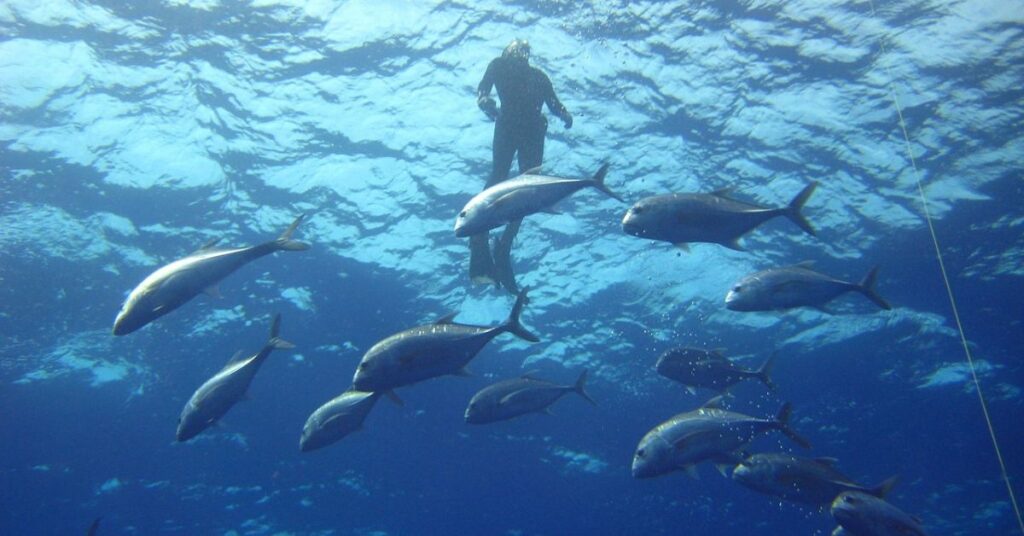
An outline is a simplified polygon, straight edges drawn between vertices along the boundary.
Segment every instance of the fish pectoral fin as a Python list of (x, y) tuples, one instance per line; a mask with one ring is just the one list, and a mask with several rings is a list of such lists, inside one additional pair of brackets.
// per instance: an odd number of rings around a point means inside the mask
[(831, 457), (818, 457), (813, 459), (814, 461), (827, 466), (831, 467), (835, 467), (838, 463), (838, 459)]
[(720, 474), (724, 477), (728, 478), (729, 476), (728, 471), (734, 466), (728, 464), (722, 463), (714, 465)]
[(684, 465), (683, 470), (689, 477), (695, 480), (699, 480), (700, 479), (698, 471), (696, 465), (689, 464), (691, 465)]
[(692, 386), (687, 385), (685, 387), (687, 391), (690, 395), (696, 395), (697, 393), (697, 389)]
[(162, 311), (166, 306), (162, 304), (153, 308), (152, 311), (154, 313), (158, 313)]
[(384, 392), (384, 395), (395, 404), (403, 408), (405, 404), (403, 400), (396, 394), (394, 390), (389, 390)]
[(507, 192), (499, 197), (495, 198), (490, 205), (492, 209), (499, 208), (502, 206), (511, 202), (515, 199), (515, 192)]
[(502, 397), (498, 402), (499, 405), (503, 405), (511, 403), (523, 396), (527, 389), (521, 389), (512, 392)]
[(550, 407), (546, 407), (538, 411), (540, 413), (551, 416), (555, 416), (555, 414), (551, 409)]
[(465, 367), (462, 368), (453, 373), (453, 375), (463, 377), (474, 377), (474, 374), (473, 374)]
[(204, 289), (204, 293), (212, 298), (217, 299), (223, 299), (223, 296), (220, 291), (218, 286), (213, 285)]

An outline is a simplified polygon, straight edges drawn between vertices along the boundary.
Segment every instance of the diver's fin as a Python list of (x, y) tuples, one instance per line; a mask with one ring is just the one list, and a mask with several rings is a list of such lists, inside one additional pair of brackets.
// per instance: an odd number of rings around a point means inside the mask
[(511, 250), (513, 243), (521, 224), (521, 219), (510, 221), (503, 232), (494, 243), (493, 254), (493, 265), (492, 274), (497, 283), (508, 291), (513, 294), (518, 294), (519, 289), (515, 279), (511, 258)]
[(474, 284), (490, 284), (499, 285), (493, 273), (494, 269), (489, 245), (488, 232), (469, 236), (470, 258), (469, 273), (471, 280)]
[(220, 291), (218, 285), (212, 285), (205, 288), (204, 293), (208, 296), (215, 299), (223, 299), (223, 296)]
[(784, 210), (784, 214), (794, 223), (811, 236), (817, 236), (814, 229), (801, 213), (803, 206), (813, 193), (819, 183), (811, 182), (796, 196)]

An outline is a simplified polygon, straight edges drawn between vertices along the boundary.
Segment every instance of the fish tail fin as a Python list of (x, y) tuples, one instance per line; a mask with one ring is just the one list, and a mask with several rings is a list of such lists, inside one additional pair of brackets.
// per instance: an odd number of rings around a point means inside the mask
[(300, 251), (309, 249), (310, 245), (304, 242), (291, 239), (292, 235), (306, 215), (301, 213), (286, 230), (274, 241), (274, 245), (280, 250), (295, 251)]
[(597, 404), (585, 390), (585, 385), (587, 378), (588, 374), (588, 370), (583, 370), (579, 377), (574, 385), (574, 391), (586, 400), (592, 404), (596, 406)]
[(515, 302), (507, 320), (502, 325), (502, 329), (530, 342), (539, 342), (539, 338), (520, 324), (520, 315), (524, 306), (527, 302), (527, 288), (523, 288), (518, 294)]
[(791, 404), (787, 402), (783, 404), (776, 418), (776, 422), (780, 431), (798, 445), (806, 449), (810, 449), (811, 445), (809, 441), (795, 432), (789, 425), (792, 409)]
[(880, 498), (884, 498), (898, 482), (898, 476), (895, 475), (885, 480), (875, 487), (868, 490), (870, 494)]
[(875, 286), (877, 279), (877, 274), (879, 267), (875, 265), (857, 286), (856, 289), (862, 293), (866, 297), (884, 310), (889, 310), (893, 307), (875, 291)]
[(792, 200), (785, 210), (785, 215), (795, 224), (811, 236), (816, 236), (816, 231), (801, 213), (802, 208), (817, 187), (818, 183), (812, 181)]
[(774, 390), (775, 386), (770, 377), (770, 374), (778, 356), (778, 352), (774, 351), (756, 373), (758, 379), (766, 385), (769, 389)]
[(612, 191), (605, 185), (604, 180), (609, 167), (609, 163), (604, 163), (595, 174), (592, 179), (596, 188), (607, 195), (621, 202), (626, 202), (620, 196)]
[(289, 349), (296, 348), (294, 344), (285, 340), (280, 338), (279, 335), (281, 315), (280, 314), (276, 314), (272, 322), (270, 333), (266, 346), (269, 348), (278, 349)]

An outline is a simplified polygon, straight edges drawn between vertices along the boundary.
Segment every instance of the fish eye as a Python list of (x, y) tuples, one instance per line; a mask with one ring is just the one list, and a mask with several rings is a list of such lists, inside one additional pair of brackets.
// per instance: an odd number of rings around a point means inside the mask
[(358, 367), (361, 370), (366, 370), (368, 367), (368, 363), (364, 362), (362, 363), (360, 363)]
[(464, 210), (459, 213), (459, 217), (465, 217), (467, 215), (467, 211), (465, 210)]
[(743, 285), (735, 285), (733, 289), (734, 292), (741, 292), (743, 287), (741, 286)]
[(644, 208), (640, 206), (636, 206), (634, 207), (633, 208), (633, 212), (634, 214), (638, 214), (642, 213), (643, 209)]
[(646, 454), (645, 449), (641, 448), (636, 452), (636, 456), (639, 458), (644, 458)]

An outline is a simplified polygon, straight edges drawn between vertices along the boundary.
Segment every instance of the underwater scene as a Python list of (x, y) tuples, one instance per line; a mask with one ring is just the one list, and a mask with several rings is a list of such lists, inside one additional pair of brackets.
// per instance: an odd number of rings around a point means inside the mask
[(3, 0), (0, 11), (0, 535), (693, 535), (948, 536), (1024, 534), (1019, 505), (1024, 471), (1024, 5), (1018, 0), (726, 0), (722, 1), (196, 0)]

